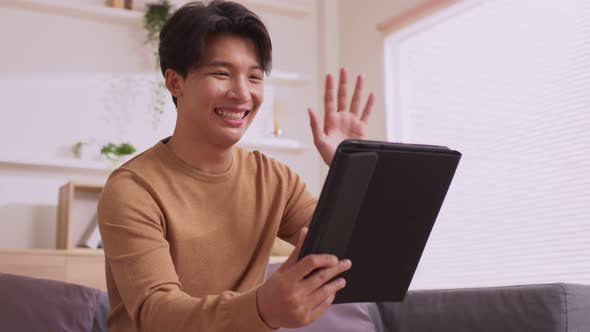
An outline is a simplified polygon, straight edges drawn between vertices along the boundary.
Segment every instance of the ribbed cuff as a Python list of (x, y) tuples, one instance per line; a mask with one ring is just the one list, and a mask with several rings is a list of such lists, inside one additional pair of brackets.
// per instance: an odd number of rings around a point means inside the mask
[(269, 332), (275, 330), (267, 325), (259, 314), (257, 302), (257, 292), (258, 288), (255, 288), (245, 293), (243, 293), (231, 299), (227, 304), (227, 312), (235, 317), (227, 317), (231, 328), (235, 331)]

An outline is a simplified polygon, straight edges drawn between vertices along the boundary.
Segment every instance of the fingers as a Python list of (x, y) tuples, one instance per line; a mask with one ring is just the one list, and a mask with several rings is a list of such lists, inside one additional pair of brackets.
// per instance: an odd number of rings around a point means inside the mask
[(323, 139), (324, 133), (321, 127), (320, 126), (319, 121), (316, 114), (315, 113), (311, 108), (308, 108), (308, 111), (310, 119), (310, 124), (312, 131), (313, 137), (315, 142), (321, 141)]
[(306, 256), (296, 264), (293, 268), (293, 274), (297, 281), (301, 281), (307, 276), (315, 270), (333, 267), (338, 264), (338, 260), (336, 256), (328, 254), (313, 254)]
[(332, 75), (329, 74), (326, 76), (325, 87), (324, 104), (326, 117), (329, 113), (335, 112), (334, 90), (334, 84)]
[(357, 115), (359, 111), (362, 92), (364, 84), (364, 80), (362, 76), (358, 74), (355, 87), (351, 103), (350, 113)]
[(283, 270), (287, 268), (296, 264), (299, 256), (306, 236), (308, 231), (308, 227), (303, 227), (300, 232), (298, 241), (293, 251), (284, 263), (280, 266), (278, 270)]
[(350, 260), (347, 259), (340, 261), (339, 260), (338, 264), (332, 267), (319, 270), (315, 272), (304, 281), (304, 284), (309, 293), (312, 293), (335, 277), (351, 268), (351, 264)]
[(317, 290), (309, 296), (309, 300), (308, 304), (315, 309), (321, 310), (321, 307), (326, 305), (329, 306), (333, 302), (335, 294), (340, 290), (346, 286), (346, 282), (343, 278), (339, 278), (326, 284)]
[(360, 118), (361, 122), (367, 123), (368, 120), (372, 111), (372, 109), (374, 102), (374, 95), (375, 94), (371, 93), (368, 98), (367, 102)]
[(330, 306), (333, 302), (335, 298), (335, 295), (332, 295), (321, 303), (321, 304), (315, 307), (312, 311), (310, 315), (311, 319), (313, 319), (313, 321), (317, 320)]
[[(336, 112), (346, 111), (347, 99), (347, 90), (348, 72), (346, 68), (342, 68), (340, 69), (337, 101), (335, 101), (334, 94), (334, 83), (332, 75), (328, 74), (326, 77), (324, 101), (325, 105), (325, 114), (324, 114), (326, 121), (331, 118), (331, 113)], [(359, 115), (363, 89), (364, 87), (364, 80), (363, 76), (359, 75), (356, 81), (353, 96), (351, 101), (350, 112), (355, 115)], [(371, 93), (368, 98), (360, 117), (360, 122), (367, 123), (373, 108), (375, 98), (373, 93)]]
[(341, 67), (340, 72), (338, 94), (338, 106), (337, 111), (344, 111), (346, 110), (347, 96), (347, 85), (348, 73), (346, 69)]

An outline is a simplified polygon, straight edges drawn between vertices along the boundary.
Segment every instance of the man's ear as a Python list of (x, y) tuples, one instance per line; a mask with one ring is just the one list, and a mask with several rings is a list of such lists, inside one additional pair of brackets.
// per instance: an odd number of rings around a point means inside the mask
[(167, 68), (164, 74), (166, 87), (170, 92), (172, 96), (178, 98), (183, 95), (184, 80), (182, 76), (173, 69)]

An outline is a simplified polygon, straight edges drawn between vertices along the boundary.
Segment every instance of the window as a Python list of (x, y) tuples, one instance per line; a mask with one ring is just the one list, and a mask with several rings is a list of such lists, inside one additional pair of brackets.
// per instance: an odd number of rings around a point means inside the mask
[(411, 288), (465, 287), (564, 281), (590, 284), (590, 2), (586, 0), (540, 1), (465, 1), (393, 34), (386, 39), (386, 84), (389, 139), (395, 141), (445, 145), (462, 152), (463, 157)]

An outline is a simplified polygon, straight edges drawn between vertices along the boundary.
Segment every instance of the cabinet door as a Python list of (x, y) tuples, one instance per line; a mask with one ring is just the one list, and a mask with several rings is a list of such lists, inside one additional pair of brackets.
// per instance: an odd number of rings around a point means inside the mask
[(61, 255), (35, 254), (20, 252), (0, 252), (0, 272), (5, 273), (35, 277), (62, 281), (66, 279), (65, 270), (65, 266), (66, 258)]
[(104, 256), (73, 256), (75, 255), (67, 257), (66, 265), (66, 281), (72, 283), (81, 284), (86, 286), (100, 289), (106, 291), (105, 265), (104, 260)]

